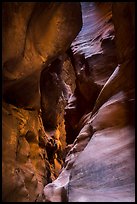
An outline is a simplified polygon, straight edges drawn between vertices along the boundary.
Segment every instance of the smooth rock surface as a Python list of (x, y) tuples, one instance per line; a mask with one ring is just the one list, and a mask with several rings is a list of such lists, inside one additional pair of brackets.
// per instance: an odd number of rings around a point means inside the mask
[[(135, 21), (135, 6), (133, 2), (124, 3), (92, 2), (73, 3), (69, 2), (55, 3), (35, 2), (17, 3), (4, 2), (3, 7), (3, 28), (2, 32), (3, 38), (3, 67), (2, 140), (2, 193), (4, 202), (111, 202), (135, 202), (135, 196), (135, 113), (135, 61), (134, 57)], [(83, 27), (79, 34), (82, 24), (83, 17)], [(81, 19), (81, 5), (83, 15)]]
[[(74, 39), (80, 30), (82, 25), (80, 3), (67, 3), (63, 2), (58, 4), (53, 2), (51, 3), (27, 3), (23, 4), (14, 2), (16, 3), (4, 3), (3, 6), (3, 72), (3, 95), (5, 100), (9, 103), (13, 104), (17, 106), (28, 108), (39, 109), (40, 107), (40, 79), (41, 71), (46, 67), (56, 58), (67, 50)], [(13, 43), (12, 48), (8, 47), (9, 43), (7, 44), (7, 39)], [(14, 44), (15, 46), (15, 53), (11, 51), (14, 50)], [(5, 50), (9, 50), (8, 51), (7, 55)], [(16, 42), (20, 42), (20, 44), (16, 44)], [(26, 98), (23, 98), (25, 94)]]
[[(59, 202), (66, 201), (63, 197), (61, 192), (65, 190), (64, 194), (67, 195), (67, 202), (135, 202), (135, 133), (134, 120), (135, 100), (134, 61), (134, 4), (122, 3), (118, 2), (112, 4), (112, 18), (114, 23), (115, 35), (116, 51), (115, 56), (117, 59), (113, 65), (111, 71), (107, 74), (108, 68), (107, 66), (101, 67), (102, 71), (94, 80), (99, 84), (103, 86), (93, 108), (88, 114), (84, 114), (80, 120), (79, 127), (81, 130), (70, 148), (71, 148), (66, 157), (64, 168), (57, 179), (51, 184), (47, 185), (44, 189), (45, 199), (52, 202), (59, 201)], [(88, 37), (91, 24), (90, 25), (91, 19), (87, 20), (90, 15), (94, 16), (93, 21), (93, 28), (98, 28), (99, 23), (106, 17), (110, 16), (111, 12), (106, 13), (106, 10), (111, 11), (109, 3), (93, 3), (82, 2), (83, 15), (87, 24), (86, 32)], [(84, 28), (84, 25), (82, 31), (72, 45), (73, 52), (84, 52), (88, 57), (96, 48), (98, 52), (100, 48), (99, 42), (94, 44), (94, 50), (92, 48), (87, 40)], [(106, 39), (102, 41), (102, 46), (108, 47), (105, 52), (109, 52), (111, 41)], [(106, 65), (103, 58), (99, 58), (99, 68), (101, 64)], [(95, 60), (96, 65), (93, 72), (97, 74), (98, 64)], [(125, 20), (125, 13), (128, 14), (128, 20)], [(96, 16), (97, 12), (102, 17), (99, 22), (99, 15)], [(111, 22), (110, 17), (107, 23)], [(102, 24), (102, 29), (104, 29), (104, 24)], [(106, 14), (103, 18), (104, 11)], [(112, 57), (110, 62), (113, 62)], [(111, 46), (112, 50), (115, 48)], [(96, 35), (97, 31), (93, 34)]]

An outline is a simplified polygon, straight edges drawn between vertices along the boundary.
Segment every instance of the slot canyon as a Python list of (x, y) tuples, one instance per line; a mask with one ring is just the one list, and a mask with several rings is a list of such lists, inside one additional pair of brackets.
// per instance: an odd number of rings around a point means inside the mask
[(2, 2), (2, 9), (2, 202), (135, 202), (135, 85), (135, 2)]

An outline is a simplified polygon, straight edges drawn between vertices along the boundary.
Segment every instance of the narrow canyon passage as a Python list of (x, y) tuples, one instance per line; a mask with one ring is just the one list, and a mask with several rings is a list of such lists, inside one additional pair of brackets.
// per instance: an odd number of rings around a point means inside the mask
[(135, 202), (135, 160), (134, 155), (135, 135), (134, 118), (135, 96), (134, 66), (135, 12), (135, 6), (133, 2), (117, 2), (113, 3), (105, 2), (62, 2), (58, 3), (54, 2), (49, 3), (43, 2), (5, 2), (2, 6), (2, 54), (3, 76), (2, 121), (2, 202), (9, 202), (131, 202)]

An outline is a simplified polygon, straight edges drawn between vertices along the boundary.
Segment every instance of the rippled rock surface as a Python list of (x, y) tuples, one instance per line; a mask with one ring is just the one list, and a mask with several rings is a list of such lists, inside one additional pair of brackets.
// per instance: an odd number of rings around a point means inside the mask
[(91, 67), (91, 75), (96, 83), (102, 87), (93, 108), (87, 113), (82, 116), (79, 122), (80, 131), (72, 145), (69, 146), (70, 150), (67, 155), (64, 166), (58, 178), (52, 183), (47, 185), (44, 189), (45, 200), (53, 202), (57, 201), (80, 202), (135, 202), (135, 160), (134, 156), (135, 140), (134, 115), (135, 98), (134, 93), (135, 89), (134, 84), (134, 31), (134, 3), (113, 3), (112, 5), (108, 3), (96, 3), (82, 2), (83, 20), (84, 24), (82, 30), (72, 44), (72, 49), (74, 53), (84, 53)]

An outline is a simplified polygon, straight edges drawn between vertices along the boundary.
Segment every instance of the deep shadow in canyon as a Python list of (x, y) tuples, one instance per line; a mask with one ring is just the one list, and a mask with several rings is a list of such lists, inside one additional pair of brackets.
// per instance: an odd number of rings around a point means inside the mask
[(135, 159), (134, 155), (135, 145), (135, 61), (134, 53), (135, 49), (135, 4), (131, 2), (80, 2), (50, 2), (2, 2), (2, 72), (3, 78), (2, 87), (2, 202), (135, 202)]

